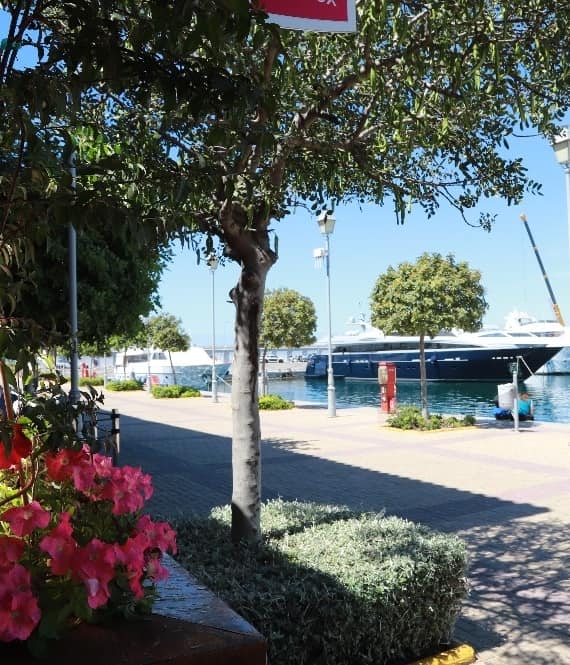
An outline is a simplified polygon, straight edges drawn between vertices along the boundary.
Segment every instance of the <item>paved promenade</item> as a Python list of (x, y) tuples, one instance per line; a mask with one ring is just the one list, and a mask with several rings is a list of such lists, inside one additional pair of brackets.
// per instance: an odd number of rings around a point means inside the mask
[[(512, 423), (489, 422), (461, 431), (410, 433), (386, 428), (376, 408), (340, 409), (336, 418), (328, 418), (326, 408), (297, 407), (294, 411), (262, 412), (262, 459), (263, 499), (275, 497), (349, 505), (353, 509), (383, 510), (463, 537), (471, 551), (471, 593), (456, 629), (456, 637), (477, 649), (480, 665), (570, 665), (570, 426), (547, 423), (521, 423), (520, 432), (513, 432)], [(231, 496), (231, 409), (227, 397), (214, 404), (209, 397), (183, 400), (155, 400), (145, 393), (107, 393), (105, 406), (121, 412), (121, 463), (139, 465), (152, 474), (156, 490), (149, 509), (165, 517), (194, 512), (206, 513), (212, 506), (229, 503)]]

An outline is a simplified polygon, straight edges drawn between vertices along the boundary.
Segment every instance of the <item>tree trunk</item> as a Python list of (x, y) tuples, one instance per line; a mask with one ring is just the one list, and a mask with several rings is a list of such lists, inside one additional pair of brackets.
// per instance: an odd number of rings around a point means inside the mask
[(170, 365), (173, 377), (173, 384), (176, 385), (177, 385), (177, 379), (175, 370), (173, 364), (170, 350), (168, 350), (169, 360)]
[(423, 417), (427, 419), (429, 417), (428, 412), (427, 389), (427, 378), (425, 356), (425, 335), (422, 333), (419, 340), (420, 362), (420, 379), (421, 401), (421, 410)]
[(261, 477), (260, 423), (258, 403), (259, 334), (266, 275), (272, 263), (250, 255), (258, 253), (255, 249), (249, 256), (247, 265), (243, 262), (239, 282), (230, 295), (236, 307), (235, 344), (232, 372), (232, 423), (233, 427), (232, 448), (233, 489), (232, 498), (232, 542), (243, 540), (254, 543), (260, 539)]

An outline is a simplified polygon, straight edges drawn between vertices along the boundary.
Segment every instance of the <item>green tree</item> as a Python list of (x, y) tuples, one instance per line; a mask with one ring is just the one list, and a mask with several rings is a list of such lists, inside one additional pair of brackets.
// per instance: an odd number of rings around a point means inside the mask
[[(265, 23), (263, 14), (253, 11), (248, 0), (205, 0), (201, 3), (121, 0), (52, 4), (22, 0), (10, 10), (20, 17), (10, 26), (8, 55), (1, 55), (0, 76), (9, 83), (0, 121), (12, 171), (0, 184), (4, 208), (20, 239), (25, 233), (50, 232), (43, 215), (49, 187), (62, 196), (49, 207), (52, 218), (95, 224), (93, 200), (101, 203), (119, 226), (134, 225), (141, 243), (152, 244), (165, 237), (179, 237), (207, 258), (214, 247), (241, 267), (240, 277), (230, 296), (236, 307), (236, 351), (232, 376), (233, 458), (232, 537), (259, 539), (261, 433), (257, 403), (258, 344), (266, 275), (279, 255), (274, 223), (299, 204), (317, 212), (344, 200), (392, 202), (399, 223), (410, 207), (419, 203), (432, 216), (443, 199), (466, 217), (481, 198), (499, 195), (512, 204), (539, 187), (528, 179), (520, 158), (508, 154), (508, 138), (531, 128), (551, 137), (570, 102), (570, 37), (566, 0), (468, 0), (407, 3), (379, 0), (358, 3), (357, 34), (335, 35), (286, 31)], [(15, 29), (27, 22), (28, 40), (41, 54), (42, 65), (29, 75), (13, 70), (15, 44), (25, 38)], [(77, 148), (80, 164), (76, 193), (61, 166), (63, 148)], [(483, 214), (478, 223), (487, 229), (493, 220)], [(26, 137), (37, 137), (35, 153)], [(25, 168), (32, 161), (42, 168)], [(42, 205), (34, 207), (36, 193)]]
[(190, 346), (191, 341), (189, 335), (183, 330), (182, 321), (178, 318), (171, 314), (160, 314), (149, 319), (145, 326), (147, 334), (152, 346), (168, 352), (169, 360), (175, 386), (177, 382), (175, 370), (173, 365), (171, 352), (176, 351), (186, 351)]
[(259, 345), (263, 348), (262, 361), (262, 369), (263, 379), (262, 394), (266, 394), (266, 369), (265, 358), (268, 349), (281, 347), (296, 348), (311, 344), (315, 341), (316, 319), (315, 307), (311, 300), (292, 289), (281, 288), (266, 292), (263, 307), (260, 330)]
[(424, 253), (415, 263), (403, 262), (396, 269), (390, 266), (385, 273), (378, 277), (371, 295), (371, 320), (373, 325), (381, 329), (387, 334), (419, 335), (421, 399), (422, 414), (428, 418), (427, 384), (425, 358), (425, 338), (434, 336), (444, 329), (460, 328), (466, 331), (475, 331), (481, 327), (483, 316), (487, 308), (479, 271), (470, 269), (466, 262), (457, 263), (452, 255), (444, 257), (437, 253)]
[[(80, 342), (94, 347), (95, 352), (103, 351), (110, 335), (133, 335), (138, 327), (138, 315), (160, 305), (157, 292), (163, 268), (171, 254), (166, 248), (145, 247), (134, 241), (128, 232), (124, 237), (110, 233), (108, 220), (102, 218), (98, 226), (85, 226), (77, 231), (77, 287)], [(67, 237), (66, 229), (61, 228), (59, 234), (53, 232), (49, 238), (34, 244), (34, 259), (21, 290), (21, 296), (12, 311), (13, 316), (34, 321), (50, 333), (50, 337), (64, 344), (69, 337), (69, 279)]]

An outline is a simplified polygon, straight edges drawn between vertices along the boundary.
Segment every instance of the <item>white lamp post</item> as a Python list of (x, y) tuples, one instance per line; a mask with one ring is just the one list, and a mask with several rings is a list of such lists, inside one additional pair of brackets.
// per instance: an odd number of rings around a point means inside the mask
[(211, 382), (212, 402), (218, 402), (217, 383), (216, 360), (215, 333), (215, 272), (218, 266), (219, 262), (218, 258), (213, 254), (207, 259), (207, 264), (212, 276), (212, 375)]
[(553, 145), (557, 161), (563, 166), (565, 175), (566, 187), (566, 197), (567, 219), (569, 242), (570, 245), (570, 128), (566, 127), (560, 135), (554, 138)]
[(331, 316), (331, 300), (330, 277), (330, 236), (333, 232), (336, 221), (332, 211), (324, 211), (317, 219), (320, 231), (324, 236), (326, 241), (325, 256), (325, 261), (327, 281), (328, 327), (328, 357), (327, 380), (327, 389), (328, 417), (336, 417), (336, 403), (334, 379), (332, 360), (332, 339)]

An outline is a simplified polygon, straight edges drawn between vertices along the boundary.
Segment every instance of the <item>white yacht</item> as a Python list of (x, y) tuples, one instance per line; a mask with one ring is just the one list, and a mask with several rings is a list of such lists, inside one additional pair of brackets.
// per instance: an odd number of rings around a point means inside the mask
[[(150, 375), (151, 384), (158, 385), (170, 385), (174, 384), (183, 385), (199, 388), (207, 388), (211, 380), (213, 360), (203, 347), (192, 346), (189, 350), (169, 353), (159, 349), (131, 349), (116, 354), (114, 365), (114, 375), (118, 380), (134, 378), (145, 383)], [(230, 363), (216, 363), (216, 375), (220, 377), (224, 376), (230, 367)]]

